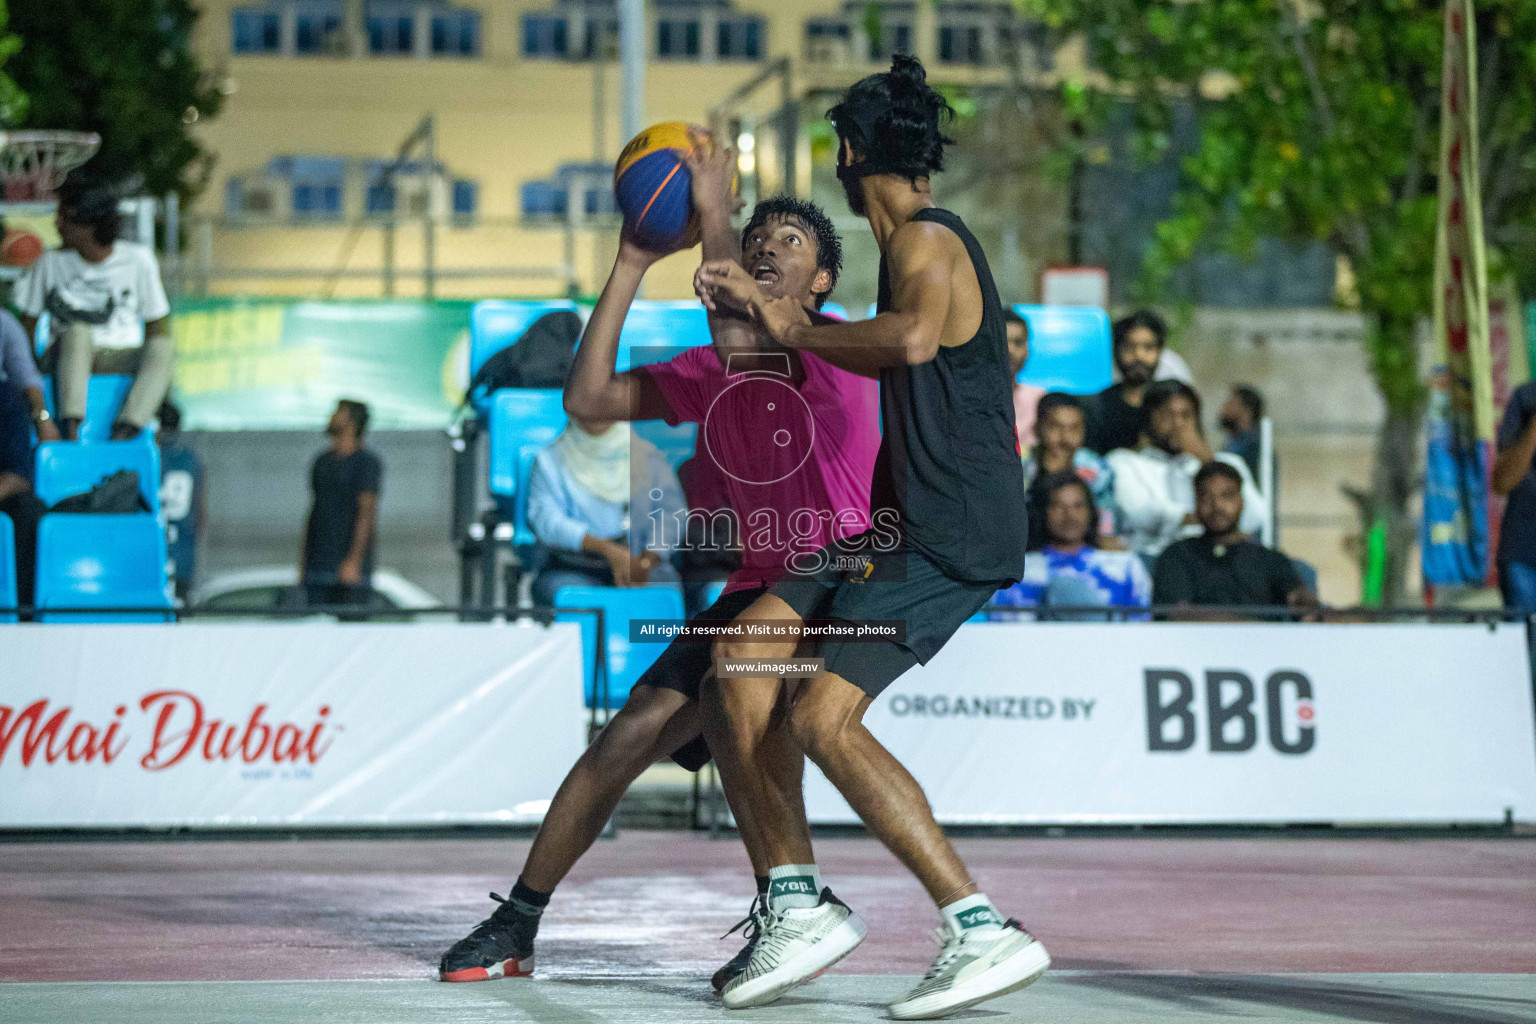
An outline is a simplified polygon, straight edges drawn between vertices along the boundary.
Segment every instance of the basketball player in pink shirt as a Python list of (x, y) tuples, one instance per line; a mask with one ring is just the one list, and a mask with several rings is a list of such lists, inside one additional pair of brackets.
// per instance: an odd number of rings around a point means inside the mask
[[(722, 473), (739, 528), (743, 567), (732, 574), (720, 599), (693, 620), (731, 622), (786, 573), (818, 570), (807, 561), (832, 541), (870, 529), (870, 488), (879, 442), (877, 381), (835, 367), (817, 356), (785, 349), (739, 318), (711, 316), (713, 346), (688, 349), (670, 360), (617, 373), (620, 330), (648, 267), (667, 254), (644, 249), (627, 237), (579, 345), (564, 397), (567, 413), (592, 421), (661, 420), (700, 423), (695, 458), (709, 458)], [(447, 982), (531, 975), (535, 934), (552, 891), (597, 837), (630, 784), (661, 755), (696, 771), (711, 759), (702, 734), (700, 686), (712, 669), (711, 642), (681, 639), (672, 642), (633, 688), (626, 703), (576, 763), (557, 792), (512, 892), (485, 921), (443, 955), (439, 975)], [(688, 160), (706, 259), (737, 259), (767, 295), (796, 298), (815, 319), (841, 268), (841, 243), (822, 210), (803, 200), (779, 196), (758, 204), (738, 241), (731, 227), (735, 151), (701, 145)], [(801, 795), (804, 757), (786, 730), (777, 687), (758, 695), (779, 723), (766, 742), (765, 771), (791, 811), (768, 811), (786, 820), (757, 820), (730, 785), (725, 789), (759, 884), (746, 924), (747, 945), (712, 978), (717, 991), (745, 967), (769, 909), (837, 900), (821, 886), (813, 864), (770, 875), (764, 834), (809, 836)], [(686, 523), (663, 526), (681, 541)]]

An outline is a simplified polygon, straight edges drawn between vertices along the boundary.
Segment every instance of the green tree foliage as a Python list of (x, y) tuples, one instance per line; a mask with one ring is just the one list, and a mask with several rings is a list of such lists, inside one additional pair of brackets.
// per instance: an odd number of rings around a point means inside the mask
[[(1091, 127), (1118, 101), (1134, 104), (1138, 143), (1150, 158), (1166, 152), (1174, 104), (1191, 104), (1200, 128), (1199, 148), (1182, 162), (1183, 178), (1172, 215), (1159, 224), (1143, 268), (1153, 289), (1199, 248), (1221, 247), (1243, 255), (1262, 236), (1320, 240), (1349, 259), (1357, 278), (1361, 311), (1367, 316), (1375, 377), (1388, 410), (1370, 491), (1357, 493), (1364, 528), (1385, 528), (1388, 542), (1387, 599), (1397, 598), (1414, 531), (1408, 508), (1416, 483), (1415, 439), (1424, 398), (1413, 327), (1431, 309), (1439, 138), (1443, 6), (1430, 0), (1017, 0), (1029, 13), (1084, 43), (1088, 75), (1066, 87), (1066, 100)], [(1482, 182), (1487, 240), (1520, 277), (1526, 295), (1536, 290), (1536, 0), (1478, 0), (1477, 17)]]
[(13, 29), (23, 42), (8, 68), (31, 101), (22, 126), (98, 132), (102, 146), (88, 166), (91, 173), (116, 183), (142, 176), (144, 191), (157, 195), (177, 191), (187, 198), (205, 186), (212, 159), (190, 133), (195, 121), (217, 114), (223, 98), (212, 76), (201, 69), (189, 39), (198, 14), (188, 0), (10, 0)]
[[(17, 125), (25, 115), (27, 108), (27, 97), (11, 76), (4, 72), (0, 72), (0, 125), (9, 126)], [(21, 47), (21, 39), (9, 31), (9, 14), (5, 0), (0, 0), (0, 67), (11, 62)]]

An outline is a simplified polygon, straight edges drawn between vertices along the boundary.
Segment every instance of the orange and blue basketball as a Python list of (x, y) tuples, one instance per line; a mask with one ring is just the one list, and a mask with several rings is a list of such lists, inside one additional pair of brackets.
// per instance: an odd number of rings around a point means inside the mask
[(617, 204), (633, 237), (646, 248), (661, 251), (677, 248), (685, 241), (692, 225), (691, 175), (682, 157), (693, 148), (685, 122), (663, 122), (647, 128), (625, 146), (615, 166), (614, 183)]

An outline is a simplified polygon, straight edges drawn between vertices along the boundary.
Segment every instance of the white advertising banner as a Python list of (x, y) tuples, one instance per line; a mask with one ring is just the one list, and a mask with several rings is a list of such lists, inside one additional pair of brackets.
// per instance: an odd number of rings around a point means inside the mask
[(435, 624), (240, 624), (153, 625), (12, 625), (0, 627), (0, 827), (51, 827), (454, 824), (539, 821), (563, 776), (585, 746), (579, 626)]
[[(1487, 822), (1536, 820), (1536, 744), (1525, 630), (1519, 625), (1359, 624), (986, 623), (966, 625), (929, 664), (902, 677), (871, 706), (864, 722), (922, 784), (939, 820), (946, 823), (1242, 823)], [(807, 768), (806, 805), (812, 823), (854, 823), (856, 816), (819, 771)]]

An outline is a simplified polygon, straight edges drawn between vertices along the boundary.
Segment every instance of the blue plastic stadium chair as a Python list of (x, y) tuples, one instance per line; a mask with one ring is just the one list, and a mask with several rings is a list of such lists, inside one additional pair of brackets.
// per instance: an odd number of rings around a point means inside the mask
[(1063, 391), (1079, 395), (1098, 393), (1113, 383), (1111, 327), (1106, 311), (1095, 307), (1020, 305), (1013, 306), (1029, 325), (1029, 359), (1016, 380), (1054, 391)]
[[(79, 428), (79, 439), (83, 441), (108, 441), (119, 411), (131, 388), (134, 379), (131, 375), (119, 374), (93, 374), (89, 380), (87, 390), (86, 415)], [(53, 376), (45, 376), (44, 381), (45, 404), (51, 415), (57, 416)]]
[(469, 371), (471, 379), (491, 356), (517, 342), (534, 322), (543, 316), (556, 311), (576, 311), (575, 303), (567, 300), (525, 301), (488, 300), (476, 303), (470, 313), (470, 362)]
[[(39, 524), (35, 605), (39, 608), (172, 608), (167, 592), (165, 532), (156, 515), (56, 514), (45, 515)], [(119, 612), (90, 614), (40, 614), (42, 621), (97, 622), (167, 621), (166, 615)]]
[(632, 304), (621, 331), (617, 368), (621, 371), (637, 366), (668, 359), (675, 355), (678, 349), (711, 344), (706, 310), (696, 301), (638, 301)]
[(837, 317), (845, 321), (851, 319), (849, 312), (843, 305), (833, 302), (827, 302), (822, 306), (820, 311), (825, 314)]
[(492, 396), (489, 423), (489, 485), (492, 493), (508, 499), (521, 490), (524, 479), (520, 457), (524, 450), (531, 449), (535, 452), (555, 439), (565, 427), (567, 420), (563, 407), (562, 394), (558, 389), (501, 389)]
[[(18, 603), (14, 535), (13, 523), (8, 515), (0, 513), (0, 608), (15, 608)], [(12, 623), (18, 621), (14, 613), (0, 612), (0, 623)]]
[(633, 424), (635, 434), (649, 441), (661, 451), (674, 471), (685, 461), (695, 455), (697, 423), (681, 423), (675, 428), (660, 420), (638, 421)]
[(137, 471), (141, 492), (151, 512), (159, 513), (160, 460), (158, 447), (149, 433), (145, 432), (128, 441), (72, 442), (47, 442), (39, 445), (36, 453), (35, 492), (44, 503), (51, 506), (66, 497), (88, 491), (104, 478), (119, 470), (128, 469)]
[(878, 303), (870, 303), (866, 310), (865, 319), (872, 318), (877, 315), (878, 309)]
[[(603, 612), (607, 694), (606, 709), (613, 710), (623, 705), (635, 683), (666, 647), (666, 642), (631, 644), (629, 630), (631, 619), (654, 619), (683, 620), (685, 615), (682, 597), (678, 587), (648, 584), (640, 587), (562, 587), (555, 593), (556, 608), (601, 608)], [(585, 702), (589, 709), (600, 705), (596, 651), (597, 624), (595, 614), (575, 612), (556, 612), (557, 621), (578, 621), (582, 634)]]

